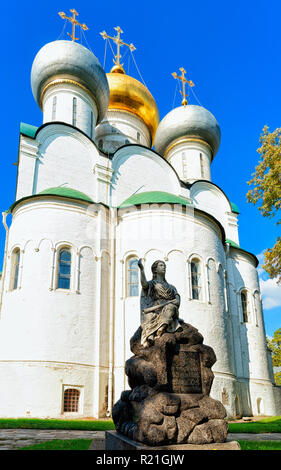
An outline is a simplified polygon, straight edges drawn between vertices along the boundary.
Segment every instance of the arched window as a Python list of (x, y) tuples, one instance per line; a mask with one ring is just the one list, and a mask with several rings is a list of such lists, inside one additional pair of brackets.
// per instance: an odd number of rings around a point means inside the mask
[(136, 257), (132, 257), (127, 260), (127, 271), (126, 275), (127, 279), (127, 297), (138, 296), (139, 294), (139, 277), (138, 260)]
[(103, 150), (103, 140), (101, 139), (99, 139), (98, 144), (99, 149)]
[(192, 295), (192, 299), (197, 300), (201, 300), (202, 298), (202, 276), (200, 262), (198, 259), (193, 259), (190, 264), (191, 268), (191, 281)]
[(58, 263), (58, 267), (57, 288), (67, 289), (70, 289), (71, 266), (71, 252), (69, 248), (62, 248), (59, 252)]
[(200, 165), (201, 173), (201, 177), (204, 178), (205, 176), (204, 166), (203, 157), (202, 153), (200, 153)]
[(11, 277), (10, 288), (11, 290), (15, 290), (18, 288), (19, 284), (19, 277), (20, 257), (20, 250), (21, 249), (17, 248), (13, 251), (11, 261)]
[(63, 411), (66, 412), (78, 412), (79, 410), (79, 403), (80, 391), (76, 389), (69, 388), (64, 391), (64, 400)]
[(245, 290), (241, 292), (241, 302), (242, 306), (243, 320), (246, 324), (248, 321), (249, 312), (248, 309), (248, 299), (247, 290), (246, 292)]
[(264, 412), (263, 405), (263, 401), (261, 397), (260, 397), (258, 398), (257, 399), (257, 411), (258, 415), (263, 414)]
[(77, 120), (77, 98), (75, 97), (73, 98), (73, 102), (72, 119), (72, 125), (75, 126), (76, 126)]
[(93, 113), (91, 110), (90, 117), (90, 136), (92, 140), (93, 137), (93, 129), (94, 131), (93, 126)]
[(57, 97), (55, 96), (53, 97), (52, 108), (52, 120), (53, 122), (56, 118), (56, 113)]

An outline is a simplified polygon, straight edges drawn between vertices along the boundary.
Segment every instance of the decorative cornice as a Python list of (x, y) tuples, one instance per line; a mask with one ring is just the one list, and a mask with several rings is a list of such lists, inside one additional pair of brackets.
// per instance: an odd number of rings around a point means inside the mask
[(43, 99), (46, 92), (49, 88), (58, 85), (64, 84), (68, 84), (76, 86), (80, 88), (88, 94), (89, 94), (98, 109), (98, 108), (94, 94), (84, 85), (75, 80), (66, 78), (57, 78), (48, 83), (43, 89), (41, 93), (40, 100), (40, 107), (42, 111), (43, 105)]

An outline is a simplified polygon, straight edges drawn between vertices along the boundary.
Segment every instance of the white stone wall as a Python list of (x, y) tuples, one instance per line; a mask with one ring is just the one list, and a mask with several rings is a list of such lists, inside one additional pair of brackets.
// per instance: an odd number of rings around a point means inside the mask
[[(228, 257), (228, 287), (233, 345), (235, 364), (235, 372), (237, 377), (237, 381), (241, 384), (241, 390), (239, 398), (241, 411), (244, 415), (249, 414), (258, 414), (275, 415), (277, 411), (272, 383), (272, 365), (268, 359), (266, 340), (260, 291), (257, 271), (252, 257), (241, 251), (231, 247)], [(248, 321), (244, 322), (241, 297), (241, 291), (247, 291), (248, 307)]]
[(175, 142), (165, 156), (168, 162), (174, 167), (182, 181), (191, 183), (200, 179), (211, 181), (211, 164), (212, 156), (210, 147), (202, 141), (189, 139), (183, 139)]
[[(129, 349), (129, 339), (139, 326), (140, 322), (139, 297), (126, 297), (126, 266), (128, 257), (133, 255), (144, 260), (147, 279), (151, 279), (150, 267), (156, 259), (164, 259), (167, 264), (167, 281), (175, 285), (181, 297), (180, 317), (197, 328), (204, 337), (204, 343), (214, 348), (217, 358), (217, 362), (213, 368), (216, 375), (215, 386), (212, 395), (221, 399), (221, 392), (224, 385), (232, 399), (235, 378), (233, 372), (233, 360), (229, 335), (229, 324), (226, 312), (226, 288), (224, 279), (225, 257), (218, 227), (212, 220), (189, 209), (187, 211), (167, 205), (159, 205), (153, 204), (150, 208), (144, 207), (138, 210), (131, 209), (126, 211), (119, 212), (119, 220), (116, 233), (116, 305), (115, 326), (116, 330), (115, 345), (115, 399), (118, 399), (126, 381), (124, 374), (124, 363), (132, 354)], [(202, 271), (202, 285), (203, 295), (202, 300), (191, 300), (190, 271), (190, 262), (195, 257), (201, 261)]]
[[(28, 196), (32, 194), (36, 194), (43, 190), (59, 186), (68, 187), (75, 189), (84, 193), (97, 202), (109, 203), (109, 186), (112, 173), (110, 160), (100, 155), (94, 144), (85, 136), (80, 132), (62, 124), (51, 124), (40, 129), (35, 140), (29, 138), (21, 137), (18, 177), (16, 199)], [(27, 152), (27, 142), (30, 150)]]
[(190, 191), (190, 197), (195, 207), (199, 209), (203, 210), (212, 215), (221, 223), (225, 231), (226, 239), (231, 240), (239, 245), (237, 216), (232, 212), (231, 205), (224, 193), (215, 185), (208, 182), (198, 181), (191, 186)]
[(17, 178), (16, 195), (16, 200), (20, 199), (25, 196), (33, 194), (34, 188), (34, 177), (36, 165), (38, 154), (38, 141), (29, 137), (22, 135), (20, 135), (19, 153), (18, 164)]
[[(80, 387), (84, 396), (80, 411), (84, 415), (97, 416), (105, 407), (105, 390), (108, 380), (108, 309), (107, 305), (108, 293), (106, 287), (109, 283), (109, 257), (105, 254), (106, 242), (106, 218), (97, 211), (87, 209), (87, 204), (46, 197), (38, 199), (32, 199), (18, 205), (15, 211), (9, 235), (8, 258), (0, 325), (0, 346), (1, 368), (5, 378), (2, 389), (0, 416), (25, 416), (29, 410), (31, 416), (57, 416), (61, 414), (62, 386), (69, 385)], [(71, 273), (71, 286), (69, 290), (58, 289), (56, 284), (59, 247), (70, 247), (72, 256)], [(10, 278), (12, 274), (11, 255), (15, 247), (20, 248), (21, 257), (18, 289), (11, 290)], [(105, 237), (101, 240), (100, 233), (105, 233)], [(6, 402), (9, 395), (9, 406)]]
[[(129, 298), (126, 292), (127, 260), (131, 256), (144, 259), (147, 278), (151, 279), (150, 266), (157, 259), (164, 259), (167, 264), (167, 280), (175, 285), (181, 296), (180, 317), (197, 328), (204, 337), (204, 343), (214, 348), (217, 358), (213, 370), (215, 374), (211, 395), (222, 401), (229, 415), (265, 414), (270, 415), (281, 413), (281, 389), (272, 385), (272, 371), (268, 360), (258, 277), (253, 258), (241, 251), (228, 247), (225, 255), (220, 228), (213, 218), (187, 207), (154, 204), (120, 211), (100, 205), (88, 205), (81, 202), (46, 196), (27, 200), (16, 207), (9, 235), (6, 276), (3, 280), (3, 301), (0, 324), (0, 375), (5, 377), (0, 390), (0, 416), (61, 416), (64, 390), (67, 386), (79, 389), (81, 395), (78, 416), (104, 416), (128, 386), (124, 370), (125, 361), (130, 357), (129, 340), (140, 324), (139, 296)], [(66, 186), (83, 192), (97, 202), (116, 207), (133, 194), (149, 191), (162, 191), (190, 198), (195, 207), (210, 214), (222, 224), (227, 238), (239, 244), (237, 218), (231, 211), (230, 204), (223, 192), (210, 183), (210, 156), (206, 147), (199, 143), (188, 143), (187, 147), (175, 146), (169, 155), (170, 164), (150, 149), (136, 145), (118, 149), (112, 160), (99, 153), (94, 143), (79, 131), (62, 124), (50, 124), (40, 129), (35, 140), (21, 135), (16, 200), (52, 187)], [(136, 132), (140, 131), (140, 143), (149, 147), (147, 129), (138, 118), (112, 114), (112, 123), (121, 131), (117, 140), (123, 133), (136, 144)], [(56, 288), (58, 249), (64, 245), (71, 246), (72, 258), (71, 289), (67, 292)], [(195, 258), (201, 262), (201, 300), (192, 300), (190, 263)], [(11, 256), (14, 248), (19, 248), (21, 255), (18, 289), (11, 291)], [(249, 296), (249, 322), (242, 321), (241, 289), (246, 289)], [(80, 109), (81, 127), (86, 123), (88, 110), (86, 100)], [(180, 185), (179, 176), (186, 181), (206, 179), (194, 184), (190, 191)], [(55, 89), (51, 89), (44, 105), (47, 118)], [(183, 167), (182, 152), (187, 152), (188, 167)], [(113, 133), (108, 135), (108, 146), (113, 142)], [(200, 167), (200, 152), (204, 158)]]
[(124, 111), (109, 109), (106, 116), (96, 128), (95, 139), (97, 146), (106, 153), (114, 153), (117, 149), (126, 144), (139, 144), (150, 147), (151, 143), (151, 138), (149, 130), (143, 121), (137, 116), (131, 113)]
[(134, 194), (150, 191), (160, 191), (169, 192), (178, 195), (182, 192), (177, 174), (167, 163), (163, 158), (150, 150), (136, 146), (122, 148), (116, 152), (112, 160), (112, 169), (114, 172), (112, 178), (112, 185), (111, 200), (113, 206), (118, 206), (128, 198)]
[[(69, 83), (62, 83), (49, 87), (46, 91), (43, 98), (43, 123), (58, 121), (70, 124), (78, 128), (88, 135), (92, 139), (94, 139), (96, 123), (97, 122), (98, 114), (97, 107), (94, 100), (87, 91), (83, 90), (82, 88)], [(74, 112), (73, 101), (74, 97), (76, 100), (76, 112)]]

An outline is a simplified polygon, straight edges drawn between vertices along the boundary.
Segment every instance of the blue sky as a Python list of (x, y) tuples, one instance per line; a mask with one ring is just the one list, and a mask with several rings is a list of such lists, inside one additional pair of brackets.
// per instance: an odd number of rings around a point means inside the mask
[[(1, 104), (2, 170), (0, 174), (1, 182), (1, 211), (5, 210), (13, 203), (15, 196), (17, 167), (12, 165), (17, 159), (19, 135), (19, 125), (21, 121), (39, 126), (42, 122), (42, 115), (33, 98), (30, 85), (30, 73), (33, 60), (39, 49), (46, 43), (58, 39), (66, 39), (66, 29), (60, 38), (65, 22), (58, 16), (58, 10), (69, 14), (69, 9), (74, 8), (79, 12), (78, 20), (90, 27), (84, 34), (87, 39), (76, 30), (84, 45), (88, 44), (103, 65), (105, 52), (105, 42), (99, 33), (104, 30), (111, 35), (115, 35), (114, 26), (120, 26), (124, 32), (123, 40), (136, 46), (134, 57), (143, 79), (157, 102), (161, 119), (173, 108), (180, 105), (181, 98), (171, 73), (183, 66), (187, 71), (187, 77), (195, 83), (194, 91), (196, 96), (190, 94), (190, 104), (201, 104), (214, 114), (221, 127), (222, 139), (220, 149), (212, 164), (212, 180), (223, 189), (231, 201), (236, 203), (240, 209), (239, 230), (241, 247), (256, 254), (262, 259), (262, 252), (273, 245), (280, 232), (274, 220), (263, 218), (256, 206), (246, 203), (247, 184), (258, 161), (259, 136), (265, 123), (272, 130), (281, 126), (280, 52), (281, 40), (280, 32), (281, 2), (273, 0), (264, 1), (258, 0), (240, 1), (202, 0), (198, 2), (189, 2), (180, 0), (176, 2), (150, 1), (135, 2), (131, 0), (99, 2), (78, 0), (70, 2), (54, 0), (42, 3), (27, 1), (14, 1), (12, 10), (7, 2), (1, 6), (2, 19), (1, 30), (2, 45)], [(260, 269), (261, 283), (264, 299), (264, 310), (266, 333), (271, 336), (275, 330), (281, 327), (281, 288)], [(136, 68), (128, 53), (124, 58), (125, 68), (134, 78), (141, 79)], [(112, 54), (108, 47), (104, 69), (108, 72), (112, 64)], [(5, 231), (1, 224), (0, 233), (0, 258), (4, 250)]]

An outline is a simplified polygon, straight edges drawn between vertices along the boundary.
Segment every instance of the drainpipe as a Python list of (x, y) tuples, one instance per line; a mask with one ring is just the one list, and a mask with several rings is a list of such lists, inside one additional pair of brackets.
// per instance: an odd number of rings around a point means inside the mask
[(7, 225), (6, 220), (8, 213), (9, 212), (2, 212), (2, 219), (3, 225), (5, 229), (6, 233), (5, 245), (4, 256), (3, 270), (2, 275), (1, 293), (0, 302), (0, 317), (1, 319), (2, 300), (3, 298), (4, 286), (6, 274), (7, 257), (7, 253), (9, 234), (9, 229)]

